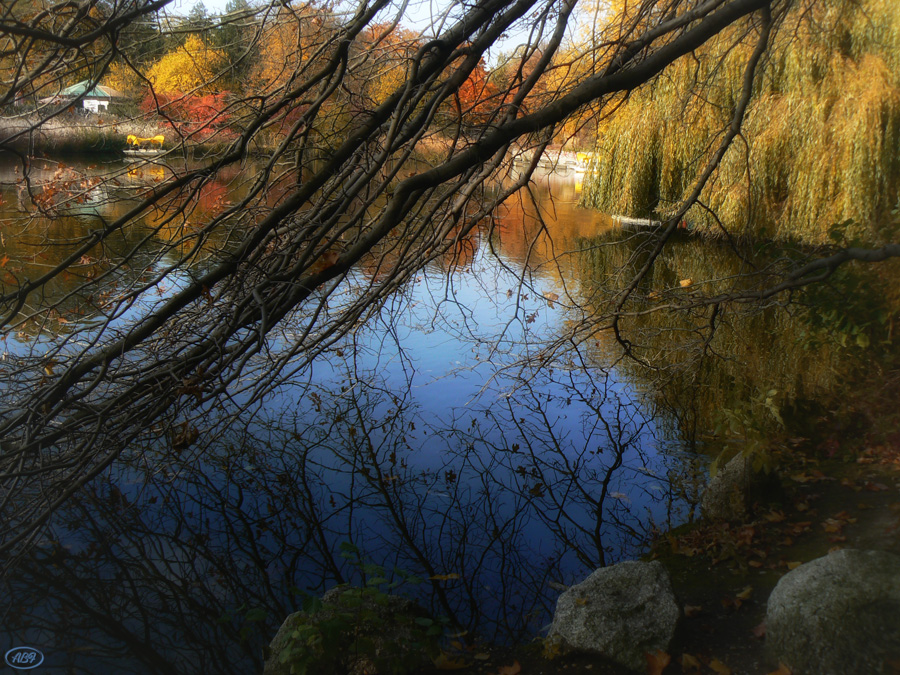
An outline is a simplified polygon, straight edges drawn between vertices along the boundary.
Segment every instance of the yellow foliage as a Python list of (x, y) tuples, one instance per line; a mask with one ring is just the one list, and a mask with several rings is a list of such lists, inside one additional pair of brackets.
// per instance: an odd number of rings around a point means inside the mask
[(223, 69), (227, 63), (226, 55), (220, 50), (209, 48), (197, 35), (189, 35), (183, 44), (163, 57), (148, 70), (147, 77), (152, 83), (156, 92), (161, 94), (182, 93), (215, 93), (218, 89), (214, 79)]
[(140, 75), (127, 65), (119, 62), (114, 62), (110, 67), (106, 75), (103, 80), (102, 84), (124, 93), (135, 95), (139, 93), (145, 85), (145, 81), (140, 76)]
[[(752, 232), (824, 242), (835, 223), (854, 222), (844, 234), (849, 239), (862, 237), (873, 245), (885, 239), (883, 227), (897, 205), (900, 182), (900, 50), (900, 16), (892, 0), (846, 1), (797, 6), (785, 19), (761, 71), (743, 126), (743, 135), (729, 150), (700, 197), (706, 208), (694, 207), (687, 220), (714, 230), (722, 223), (733, 233)], [(614, 213), (645, 217), (651, 209), (663, 213), (687, 196), (729, 122), (741, 87), (744, 65), (753, 44), (740, 40), (745, 26), (736, 26), (634, 93), (615, 115), (601, 127), (595, 172), (586, 182), (583, 194), (587, 204)]]
[(303, 72), (315, 58), (323, 45), (327, 42), (331, 34), (331, 16), (327, 11), (315, 8), (309, 5), (289, 4), (281, 8), (273, 20), (267, 23), (261, 30), (259, 55), (252, 68), (250, 78), (253, 82), (255, 91), (270, 93), (279, 88), (286, 86)]
[(381, 104), (392, 94), (406, 82), (408, 67), (418, 47), (417, 37), (414, 33), (400, 28), (381, 25), (374, 25), (369, 28), (362, 37), (362, 49), (355, 65), (357, 71), (364, 79), (364, 90), (375, 105)]

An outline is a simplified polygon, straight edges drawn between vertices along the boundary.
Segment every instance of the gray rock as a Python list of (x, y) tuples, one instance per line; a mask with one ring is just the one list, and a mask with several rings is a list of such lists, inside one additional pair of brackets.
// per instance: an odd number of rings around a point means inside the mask
[[(338, 586), (322, 595), (322, 607), (316, 613), (297, 612), (288, 616), (269, 645), (269, 657), (265, 664), (264, 675), (290, 675), (292, 661), (282, 662), (280, 656), (287, 649), (305, 664), (307, 673), (319, 675), (346, 673), (350, 675), (413, 672), (430, 665), (429, 650), (437, 648), (437, 638), (427, 635), (427, 629), (417, 621), (429, 617), (422, 608), (405, 598), (348, 586)], [(297, 635), (306, 636), (311, 626), (319, 628), (322, 648), (309, 649)]]
[(835, 552), (805, 564), (788, 573), (779, 581), (768, 600), (766, 650), (773, 663), (783, 663), (799, 675), (871, 675), (896, 672), (887, 663), (900, 660), (900, 556), (880, 551), (847, 550)]
[(780, 488), (776, 475), (753, 469), (753, 457), (746, 457), (742, 454), (738, 454), (727, 463), (709, 482), (701, 500), (701, 509), (704, 517), (710, 520), (741, 521), (748, 519), (751, 515), (754, 502), (770, 501), (778, 492)]
[(646, 654), (668, 649), (680, 617), (680, 611), (672, 590), (668, 573), (660, 561), (646, 562), (633, 561), (599, 569), (581, 583), (573, 586), (559, 597), (548, 640), (560, 642), (571, 649), (599, 654), (635, 671), (645, 672), (647, 667)]

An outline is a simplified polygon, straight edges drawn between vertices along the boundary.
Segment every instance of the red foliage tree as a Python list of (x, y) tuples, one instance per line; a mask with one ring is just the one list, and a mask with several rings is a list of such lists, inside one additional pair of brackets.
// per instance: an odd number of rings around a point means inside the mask
[(167, 95), (150, 92), (140, 104), (143, 112), (159, 114), (164, 120), (164, 124), (172, 128), (182, 137), (190, 137), (193, 141), (203, 142), (215, 136), (217, 140), (225, 141), (235, 139), (236, 133), (228, 126), (232, 115), (228, 108), (228, 101), (231, 96), (230, 92), (201, 95), (188, 95), (177, 93)]

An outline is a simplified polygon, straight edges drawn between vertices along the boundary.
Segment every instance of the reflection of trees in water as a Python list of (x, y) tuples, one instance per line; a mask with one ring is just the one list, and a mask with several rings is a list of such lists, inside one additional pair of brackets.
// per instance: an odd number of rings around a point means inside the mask
[[(48, 161), (27, 170), (23, 179), (5, 163), (0, 163), (0, 222), (3, 232), (0, 272), (0, 293), (7, 293), (26, 283), (43, 283), (38, 312), (35, 303), (24, 303), (11, 318), (16, 327), (16, 338), (23, 343), (42, 335), (49, 337), (74, 333), (83, 327), (99, 328), (114, 314), (121, 317), (134, 308), (134, 300), (143, 293), (147, 295), (142, 304), (145, 308), (168, 294), (181, 282), (173, 272), (171, 279), (161, 278), (182, 265), (181, 256), (190, 262), (190, 274), (202, 273), (229, 244), (222, 232), (207, 233), (200, 223), (205, 218), (212, 218), (247, 189), (236, 170), (227, 171), (199, 186), (195, 192), (182, 191), (133, 216), (130, 226), (118, 228), (116, 236), (100, 237), (110, 224), (127, 216), (137, 204), (137, 199), (172, 178), (173, 168), (152, 164), (67, 165)], [(45, 280), (49, 270), (65, 264), (66, 272)]]
[[(622, 316), (620, 329), (629, 336), (628, 348), (635, 358), (618, 361), (617, 369), (679, 421), (679, 427), (687, 441), (711, 434), (726, 410), (747, 423), (739, 424), (744, 440), (757, 441), (777, 429), (776, 417), (761, 403), (774, 389), (773, 401), (785, 414), (795, 410), (821, 409), (854, 371), (872, 360), (870, 346), (887, 333), (877, 317), (891, 315), (896, 304), (886, 283), (872, 269), (846, 268), (833, 275), (828, 284), (796, 292), (788, 302), (783, 299), (762, 303), (713, 304), (708, 297), (764, 287), (809, 251), (740, 242), (713, 241), (686, 236), (672, 239), (634, 294), (630, 311)], [(585, 292), (584, 305), (590, 309), (575, 331), (596, 341), (599, 362), (608, 363), (622, 353), (614, 334), (594, 322), (592, 316), (603, 316), (628, 280), (646, 260), (656, 236), (652, 231), (620, 231), (615, 236), (605, 235), (582, 240), (578, 280)]]
[(66, 504), (45, 540), (6, 575), (4, 593), (23, 613), (7, 620), (7, 629), (55, 652), (70, 650), (71, 664), (139, 662), (147, 672), (250, 672), (283, 617), (301, 604), (297, 591), (319, 593), (338, 582), (364, 583), (361, 571), (339, 555), (342, 541), (357, 545), (364, 561), (434, 579), (410, 590), (432, 611), (495, 639), (520, 637), (545, 625), (555, 600), (549, 581), (571, 583), (582, 574), (640, 546), (654, 527), (684, 515), (668, 483), (669, 457), (656, 454), (654, 431), (637, 406), (608, 379), (586, 380), (577, 370), (522, 377), (508, 391), (490, 390), (478, 403), (440, 419), (417, 408), (412, 391), (388, 387), (372, 373), (347, 373), (345, 392), (330, 391), (328, 385), (297, 386), (283, 393), (283, 415), (216, 438), (175, 453), (165, 448), (146, 451)]

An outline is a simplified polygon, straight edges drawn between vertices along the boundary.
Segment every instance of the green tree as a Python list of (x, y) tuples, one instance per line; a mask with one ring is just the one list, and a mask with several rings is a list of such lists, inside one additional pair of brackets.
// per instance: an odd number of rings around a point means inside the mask
[(257, 39), (259, 27), (255, 11), (246, 0), (229, 0), (226, 6), (225, 14), (219, 17), (219, 22), (212, 39), (213, 46), (223, 51), (226, 57), (229, 70), (227, 88), (232, 91), (241, 92), (247, 87), (247, 79), (254, 64), (260, 57)]

